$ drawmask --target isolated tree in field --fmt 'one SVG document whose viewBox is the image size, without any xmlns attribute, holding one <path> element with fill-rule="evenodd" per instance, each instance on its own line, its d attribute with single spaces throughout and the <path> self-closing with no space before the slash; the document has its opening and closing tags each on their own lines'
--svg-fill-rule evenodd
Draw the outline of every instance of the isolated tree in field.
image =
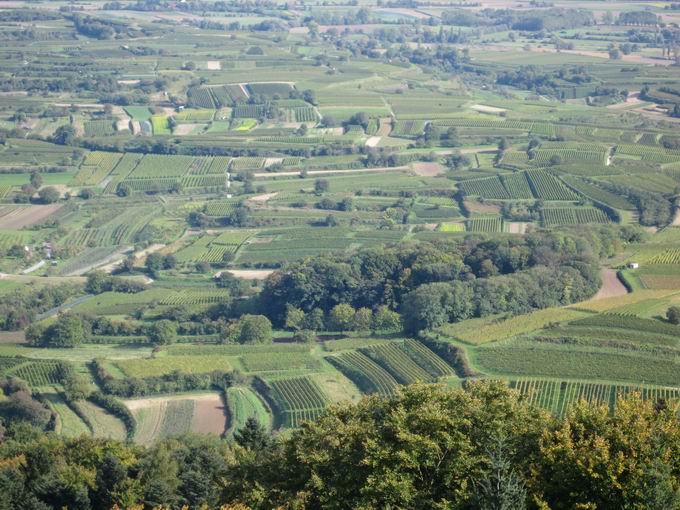
<svg viewBox="0 0 680 510">
<path fill-rule="evenodd" d="M 318 341 L 318 337 L 315 331 L 309 330 L 307 329 L 297 330 L 293 337 L 293 341 L 297 343 L 304 344 L 314 344 Z"/>
<path fill-rule="evenodd" d="M 167 270 L 172 269 L 176 267 L 177 261 L 175 256 L 171 254 L 166 254 L 168 255 L 163 256 L 162 263 L 162 267 Z"/>
<path fill-rule="evenodd" d="M 339 221 L 338 220 L 335 216 L 331 214 L 326 217 L 325 221 L 325 225 L 328 227 L 335 227 L 339 225 Z"/>
<path fill-rule="evenodd" d="M 560 155 L 554 154 L 550 159 L 550 165 L 552 166 L 556 166 L 561 164 L 562 163 L 562 159 Z"/>
<path fill-rule="evenodd" d="M 354 329 L 354 320 L 356 311 L 350 304 L 341 303 L 332 308 L 329 315 L 329 329 L 337 331 L 349 331 Z"/>
<path fill-rule="evenodd" d="M 680 323 L 680 307 L 678 306 L 673 306 L 668 308 L 666 315 L 668 321 L 672 324 L 679 325 Z"/>
<path fill-rule="evenodd" d="M 85 332 L 82 320 L 76 316 L 68 314 L 63 314 L 58 317 L 56 321 L 46 329 L 43 335 L 43 345 L 47 345 L 55 347 L 75 347 L 84 341 L 85 337 Z"/>
<path fill-rule="evenodd" d="M 172 343 L 176 340 L 177 334 L 177 325 L 174 321 L 163 319 L 152 324 L 147 331 L 147 336 L 150 343 L 157 345 L 167 345 Z"/>
<path fill-rule="evenodd" d="M 316 179 L 314 183 L 314 190 L 315 194 L 320 195 L 325 192 L 329 191 L 330 185 L 329 181 L 325 179 Z"/>
<path fill-rule="evenodd" d="M 83 199 L 88 200 L 94 197 L 95 197 L 96 194 L 94 190 L 90 188 L 85 188 L 81 190 L 80 191 L 78 195 L 78 196 Z"/>
<path fill-rule="evenodd" d="M 239 343 L 244 344 L 257 344 L 270 343 L 272 340 L 272 325 L 268 318 L 262 315 L 256 315 L 246 314 L 241 317 L 236 326 L 236 336 L 235 340 Z"/>
<path fill-rule="evenodd" d="M 132 188 L 129 185 L 121 183 L 117 186 L 116 194 L 120 197 L 125 197 L 130 196 L 132 192 Z"/>
<path fill-rule="evenodd" d="M 102 271 L 94 271 L 88 274 L 86 283 L 85 288 L 86 292 L 93 294 L 100 294 L 109 290 L 111 290 L 111 278 L 107 274 Z"/>
<path fill-rule="evenodd" d="M 64 145 L 72 145 L 76 137 L 76 131 L 72 126 L 68 125 L 66 126 L 60 126 L 55 132 L 51 138 L 51 141 L 57 144 Z"/>
<path fill-rule="evenodd" d="M 30 183 L 33 187 L 37 189 L 41 187 L 43 182 L 43 179 L 40 173 L 35 171 L 31 173 L 30 179 Z"/>
<path fill-rule="evenodd" d="M 60 194 L 58 190 L 54 187 L 46 187 L 42 189 L 37 193 L 42 203 L 47 204 L 51 204 L 56 202 L 60 199 Z"/>
<path fill-rule="evenodd" d="M 148 273 L 152 275 L 156 275 L 163 267 L 164 263 L 164 257 L 159 253 L 152 253 L 147 256 L 145 263 L 145 266 Z"/>
</svg>

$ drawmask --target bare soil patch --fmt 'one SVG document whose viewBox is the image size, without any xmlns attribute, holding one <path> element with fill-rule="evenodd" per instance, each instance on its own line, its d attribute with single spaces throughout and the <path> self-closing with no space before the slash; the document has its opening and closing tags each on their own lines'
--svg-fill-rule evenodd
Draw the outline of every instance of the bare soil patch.
<svg viewBox="0 0 680 510">
<path fill-rule="evenodd" d="M 206 66 L 208 70 L 220 70 L 222 69 L 221 62 L 219 61 L 207 61 Z"/>
<path fill-rule="evenodd" d="M 630 93 L 625 101 L 607 106 L 607 108 L 612 109 L 622 109 L 637 106 L 645 105 L 647 103 L 639 98 L 639 91 L 635 91 Z"/>
<path fill-rule="evenodd" d="M 646 289 L 669 289 L 676 290 L 680 288 L 680 275 L 645 275 L 640 278 L 643 284 Z"/>
<path fill-rule="evenodd" d="M 26 207 L 18 208 L 6 215 L 0 218 L 0 228 L 13 229 L 18 229 L 39 223 L 60 209 L 63 204 L 52 204 L 48 205 L 33 205 Z"/>
<path fill-rule="evenodd" d="M 142 412 L 147 413 L 147 417 L 142 423 L 144 430 L 140 430 L 139 437 L 143 442 L 150 442 L 157 437 L 164 421 L 173 417 L 167 415 L 168 403 L 172 401 L 182 401 L 191 400 L 194 404 L 194 408 L 191 425 L 191 431 L 199 433 L 207 433 L 222 434 L 226 427 L 226 417 L 223 403 L 219 394 L 211 393 L 198 395 L 178 395 L 127 400 L 123 403 L 135 414 Z"/>
<path fill-rule="evenodd" d="M 252 280 L 263 280 L 267 278 L 270 274 L 274 272 L 273 270 L 229 270 L 229 274 L 230 273 L 237 278 Z"/>
<path fill-rule="evenodd" d="M 208 396 L 195 399 L 194 413 L 191 426 L 191 430 L 197 433 L 221 435 L 225 432 L 227 422 L 224 404 L 219 395 L 214 394 Z"/>
<path fill-rule="evenodd" d="M 476 200 L 465 199 L 464 203 L 468 210 L 475 213 L 486 214 L 500 214 L 501 208 L 499 205 L 487 203 L 482 203 Z"/>
<path fill-rule="evenodd" d="M 438 163 L 434 162 L 416 162 L 411 165 L 416 175 L 421 176 L 427 177 L 431 177 L 439 175 L 445 172 L 446 168 L 442 165 Z"/>
<path fill-rule="evenodd" d="M 181 123 L 183 124 L 177 124 L 173 130 L 173 134 L 179 136 L 183 136 L 191 134 L 195 129 L 201 126 L 201 124 L 187 124 Z"/>
<path fill-rule="evenodd" d="M 26 343 L 26 339 L 24 331 L 2 331 L 0 334 L 0 344 L 9 344 Z"/>
<path fill-rule="evenodd" d="M 368 147 L 376 147 L 379 143 L 381 141 L 381 137 L 379 136 L 373 136 L 368 138 L 365 144 Z"/>
<path fill-rule="evenodd" d="M 601 276 L 603 284 L 599 291 L 593 298 L 593 300 L 598 300 L 625 295 L 629 292 L 627 289 L 619 279 L 616 270 L 609 268 L 601 268 Z"/>
<path fill-rule="evenodd" d="M 475 104 L 470 107 L 471 109 L 482 113 L 486 113 L 499 114 L 507 111 L 507 109 L 495 107 L 487 105 Z"/>
<path fill-rule="evenodd" d="M 283 158 L 266 158 L 265 161 L 264 166 L 267 167 L 278 164 L 280 164 L 283 162 Z"/>
<path fill-rule="evenodd" d="M 266 202 L 272 198 L 276 197 L 278 194 L 278 192 L 273 192 L 271 193 L 267 193 L 259 195 L 253 197 L 248 200 L 250 202 L 254 202 L 261 203 Z"/>
<path fill-rule="evenodd" d="M 507 222 L 506 224 L 509 233 L 520 234 L 525 234 L 530 223 L 526 222 Z"/>
</svg>

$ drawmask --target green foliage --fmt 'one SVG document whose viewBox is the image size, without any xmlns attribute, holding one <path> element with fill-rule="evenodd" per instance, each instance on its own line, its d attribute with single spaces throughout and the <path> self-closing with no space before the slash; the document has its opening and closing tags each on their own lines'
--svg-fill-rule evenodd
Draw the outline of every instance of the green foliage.
<svg viewBox="0 0 680 510">
<path fill-rule="evenodd" d="M 156 322 L 151 325 L 148 330 L 147 335 L 149 342 L 158 345 L 165 345 L 173 343 L 176 339 L 177 335 L 177 324 L 173 321 L 164 319 Z"/>
<path fill-rule="evenodd" d="M 231 326 L 228 336 L 229 340 L 242 344 L 256 344 L 271 343 L 272 339 L 272 325 L 268 318 L 262 315 L 245 314 Z"/>
<path fill-rule="evenodd" d="M 330 310 L 328 327 L 330 330 L 341 331 L 348 331 L 354 329 L 354 321 L 356 310 L 350 305 L 342 303 L 337 305 Z"/>
<path fill-rule="evenodd" d="M 667 318 L 670 323 L 676 325 L 680 325 L 680 307 L 674 306 L 670 307 L 669 307 L 666 313 Z"/>
<path fill-rule="evenodd" d="M 77 316 L 69 314 L 61 314 L 54 323 L 46 328 L 40 339 L 40 344 L 44 346 L 57 347 L 74 347 L 85 341 L 85 331 L 82 320 Z"/>
</svg>

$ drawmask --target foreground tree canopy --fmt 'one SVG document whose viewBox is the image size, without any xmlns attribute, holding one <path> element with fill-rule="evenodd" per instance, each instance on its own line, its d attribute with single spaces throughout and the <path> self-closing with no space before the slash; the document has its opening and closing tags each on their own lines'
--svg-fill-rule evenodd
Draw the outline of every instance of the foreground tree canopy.
<svg viewBox="0 0 680 510">
<path fill-rule="evenodd" d="M 606 407 L 575 406 L 564 418 L 554 418 L 529 405 L 501 383 L 478 382 L 456 391 L 439 386 L 412 386 L 391 397 L 368 397 L 357 403 L 334 406 L 315 423 L 309 423 L 285 437 L 269 437 L 253 420 L 229 442 L 215 438 L 192 436 L 164 441 L 150 448 L 86 437 L 67 439 L 37 431 L 25 422 L 15 421 L 5 430 L 0 449 L 0 509 L 93 509 L 165 506 L 169 507 L 263 509 L 525 509 L 680 509 L 680 425 L 676 411 L 663 402 L 649 403 L 635 397 L 619 401 L 613 413 Z"/>
</svg>

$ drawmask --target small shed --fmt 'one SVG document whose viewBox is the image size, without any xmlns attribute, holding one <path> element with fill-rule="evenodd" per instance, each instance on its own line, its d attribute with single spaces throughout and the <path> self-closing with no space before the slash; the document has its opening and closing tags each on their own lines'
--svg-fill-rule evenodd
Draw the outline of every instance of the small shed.
<svg viewBox="0 0 680 510">
<path fill-rule="evenodd" d="M 639 263 L 635 262 L 632 262 L 628 263 L 628 268 L 631 269 L 638 269 L 639 267 Z"/>
</svg>

